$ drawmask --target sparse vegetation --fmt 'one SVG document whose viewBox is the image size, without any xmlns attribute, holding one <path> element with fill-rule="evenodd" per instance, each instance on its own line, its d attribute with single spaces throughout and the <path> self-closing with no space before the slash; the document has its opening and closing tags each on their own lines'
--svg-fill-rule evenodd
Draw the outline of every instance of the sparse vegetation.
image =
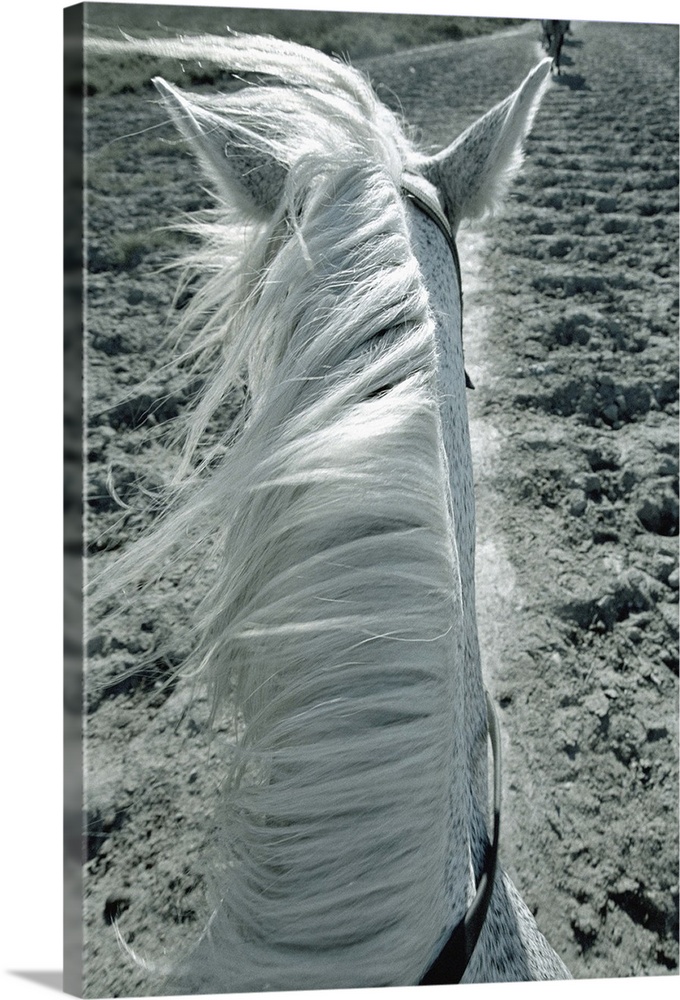
<svg viewBox="0 0 680 1000">
<path fill-rule="evenodd" d="M 202 33 L 226 34 L 230 31 L 265 33 L 311 46 L 354 62 L 368 57 L 389 54 L 402 49 L 446 42 L 484 34 L 522 23 L 520 19 L 440 16 L 433 15 L 368 13 L 213 7 L 172 7 L 160 5 L 96 4 L 87 8 L 87 28 L 92 33 L 105 33 L 112 37 L 121 29 L 133 34 L 171 36 L 180 31 Z M 168 79 L 194 86 L 222 84 L 229 76 L 215 67 L 186 63 L 179 77 L 176 62 L 150 59 L 147 55 L 132 54 L 88 60 L 86 79 L 88 93 L 124 93 L 147 87 L 153 75 L 159 74 Z"/>
</svg>

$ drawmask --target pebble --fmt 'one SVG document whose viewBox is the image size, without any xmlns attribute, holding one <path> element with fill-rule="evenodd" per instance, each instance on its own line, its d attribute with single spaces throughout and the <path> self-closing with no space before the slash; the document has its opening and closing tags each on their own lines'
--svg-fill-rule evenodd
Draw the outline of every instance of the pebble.
<svg viewBox="0 0 680 1000">
<path fill-rule="evenodd" d="M 615 890 L 618 895 L 637 895 L 641 888 L 639 882 L 629 876 L 624 875 L 619 878 L 615 887 Z"/>
<path fill-rule="evenodd" d="M 590 942 L 596 939 L 599 929 L 599 922 L 596 916 L 590 907 L 583 904 L 572 918 L 572 927 L 577 935 L 586 939 Z"/>
<path fill-rule="evenodd" d="M 587 502 L 586 497 L 582 494 L 576 494 L 571 501 L 569 505 L 569 513 L 575 516 L 582 516 L 587 507 Z"/>
<path fill-rule="evenodd" d="M 637 474 L 633 470 L 625 469 L 621 476 L 621 486 L 624 492 L 629 492 L 634 487 L 638 480 Z"/>
<path fill-rule="evenodd" d="M 583 485 L 584 490 L 587 495 L 597 494 L 601 492 L 601 481 L 599 476 L 593 473 L 585 475 Z"/>
<path fill-rule="evenodd" d="M 609 711 L 609 702 L 603 691 L 597 691 L 585 698 L 584 707 L 589 711 L 601 718 L 605 717 Z"/>
</svg>

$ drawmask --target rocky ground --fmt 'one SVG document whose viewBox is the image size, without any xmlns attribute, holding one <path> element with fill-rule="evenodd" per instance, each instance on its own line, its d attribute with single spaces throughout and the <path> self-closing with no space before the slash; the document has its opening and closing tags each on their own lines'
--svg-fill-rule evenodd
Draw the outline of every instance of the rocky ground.
<svg viewBox="0 0 680 1000">
<path fill-rule="evenodd" d="M 577 978 L 677 974 L 678 894 L 677 784 L 678 280 L 678 33 L 676 27 L 575 23 L 528 143 L 526 162 L 501 215 L 482 229 L 461 232 L 467 366 L 476 387 L 469 400 L 477 474 L 479 615 L 487 681 L 500 707 L 504 746 L 503 861 L 548 938 Z M 202 848 L 209 830 L 212 766 L 230 735 L 226 729 L 207 739 L 205 702 L 182 686 L 162 686 L 170 667 L 183 657 L 181 632 L 163 661 L 152 653 L 182 615 L 160 593 L 136 621 L 88 629 L 88 709 L 85 718 L 89 849 L 85 872 L 85 970 L 88 996 L 135 995 L 157 990 L 163 962 L 193 939 L 203 915 Z M 158 227 L 208 202 L 191 160 L 145 94 L 89 100 L 87 367 L 90 573 L 97 573 L 141 528 L 150 514 L 118 505 L 163 481 L 170 463 L 162 447 L 163 428 L 185 403 L 183 392 L 157 367 L 166 355 L 175 278 L 157 268 L 180 247 L 179 238 Z M 427 147 L 438 148 L 515 87 L 541 55 L 536 24 L 504 35 L 403 53 L 365 65 L 385 102 L 401 109 Z M 160 967 L 148 971 L 126 958 L 115 940 L 113 917 L 132 950 Z"/>
</svg>

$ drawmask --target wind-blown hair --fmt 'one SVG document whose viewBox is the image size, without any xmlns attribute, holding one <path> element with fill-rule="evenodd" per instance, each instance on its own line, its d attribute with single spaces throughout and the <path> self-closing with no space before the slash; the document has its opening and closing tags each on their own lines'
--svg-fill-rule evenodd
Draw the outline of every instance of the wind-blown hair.
<svg viewBox="0 0 680 1000">
<path fill-rule="evenodd" d="M 451 850 L 453 660 L 461 655 L 460 584 L 437 394 L 434 327 L 399 193 L 400 176 L 417 156 L 392 115 L 379 104 L 360 75 L 328 60 L 284 63 L 295 47 L 258 41 L 259 50 L 238 40 L 224 59 L 237 70 L 274 71 L 294 88 L 268 85 L 221 97 L 190 96 L 208 116 L 282 165 L 282 190 L 269 216 L 257 215 L 226 179 L 221 202 L 192 225 L 203 244 L 186 263 L 204 279 L 186 310 L 180 332 L 206 387 L 188 419 L 184 459 L 164 514 L 105 586 L 109 594 L 179 559 L 210 550 L 204 572 L 211 574 L 194 618 L 193 657 L 213 688 L 215 714 L 228 711 L 239 719 L 239 733 L 219 796 L 221 853 L 216 872 L 215 912 L 197 954 L 180 975 L 192 991 L 326 988 L 417 983 L 447 925 L 446 872 Z M 242 379 L 248 400 L 227 442 L 197 450 L 211 419 Z"/>
</svg>

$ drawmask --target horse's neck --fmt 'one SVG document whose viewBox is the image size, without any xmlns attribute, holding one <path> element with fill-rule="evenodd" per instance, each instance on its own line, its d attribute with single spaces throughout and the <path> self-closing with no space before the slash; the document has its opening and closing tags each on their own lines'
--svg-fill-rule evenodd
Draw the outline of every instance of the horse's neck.
<svg viewBox="0 0 680 1000">
<path fill-rule="evenodd" d="M 464 819 L 475 876 L 479 875 L 483 863 L 487 832 L 487 723 L 476 626 L 474 586 L 474 554 L 475 532 L 473 480 L 468 424 L 461 326 L 461 300 L 454 263 L 444 237 L 416 207 L 408 205 L 408 216 L 413 248 L 426 286 L 436 327 L 440 405 L 444 443 L 449 468 L 452 511 L 461 578 L 461 596 L 464 625 L 463 662 L 455 667 L 460 673 L 456 681 L 462 691 L 460 725 L 462 752 L 456 764 L 464 775 L 464 802 L 457 806 Z"/>
<path fill-rule="evenodd" d="M 474 585 L 474 537 L 475 529 L 472 473 L 463 360 L 461 302 L 455 268 L 450 251 L 443 237 L 429 220 L 415 207 L 410 207 L 410 222 L 413 239 L 413 246 L 428 292 L 430 306 L 435 320 L 438 358 L 438 375 L 444 443 L 449 469 L 457 547 L 460 561 L 463 594 L 472 593 Z"/>
<path fill-rule="evenodd" d="M 408 207 L 414 250 L 426 285 L 435 322 L 443 436 L 449 468 L 454 525 L 461 575 L 461 595 L 465 628 L 463 664 L 457 666 L 464 694 L 460 716 L 464 747 L 459 764 L 467 800 L 457 824 L 458 832 L 464 822 L 475 874 L 479 876 L 487 837 L 487 723 L 476 625 L 474 587 L 474 498 L 464 370 L 460 296 L 454 265 L 445 239 L 415 207 Z M 534 919 L 505 872 L 499 871 L 483 931 L 463 981 L 468 982 L 491 982 L 563 978 L 570 978 L 567 969 L 539 932 Z M 452 924 L 461 916 L 461 900 L 455 898 L 456 874 L 452 869 L 449 880 Z M 460 844 L 454 845 L 453 854 L 461 855 Z"/>
<path fill-rule="evenodd" d="M 498 870 L 489 909 L 479 940 L 462 981 L 466 983 L 491 983 L 567 979 L 571 977 L 564 964 L 540 932 L 533 916 L 505 871 Z"/>
</svg>

